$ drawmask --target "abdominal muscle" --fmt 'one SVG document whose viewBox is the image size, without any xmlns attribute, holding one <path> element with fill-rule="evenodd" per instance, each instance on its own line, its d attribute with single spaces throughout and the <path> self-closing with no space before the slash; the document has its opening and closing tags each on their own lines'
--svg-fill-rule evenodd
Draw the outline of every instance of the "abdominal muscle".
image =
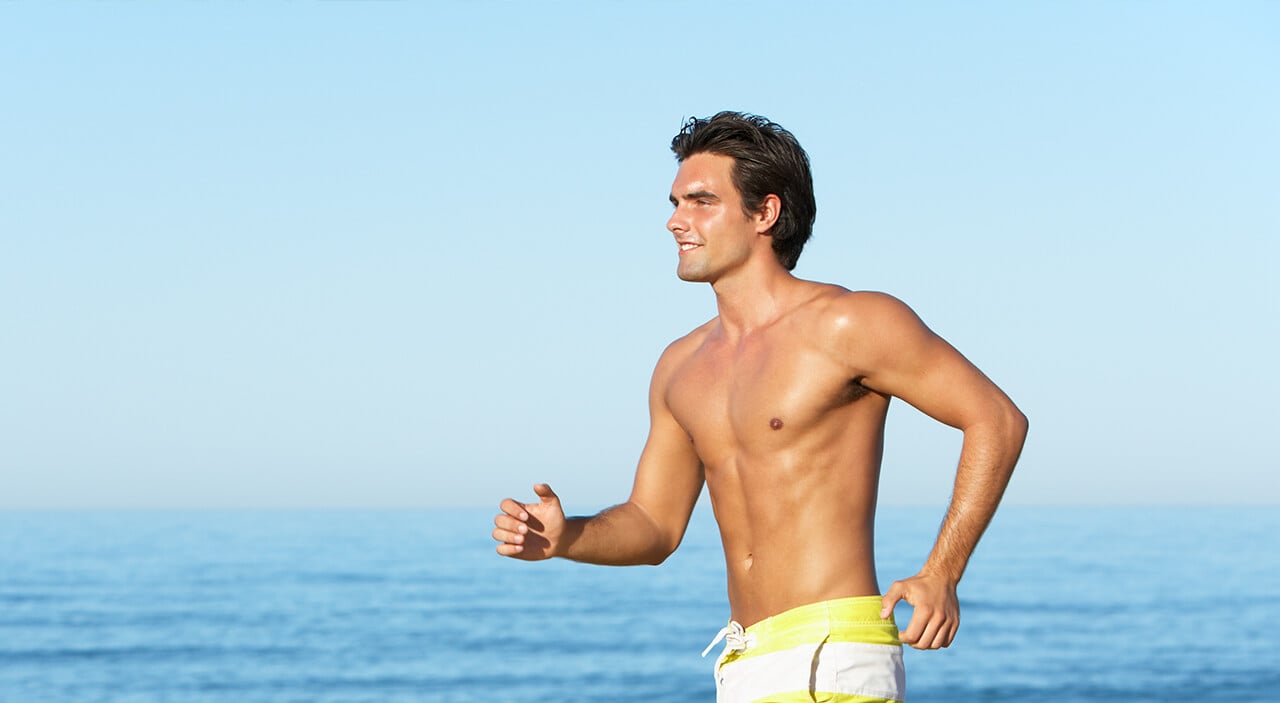
<svg viewBox="0 0 1280 703">
<path fill-rule="evenodd" d="M 707 466 L 707 482 L 725 550 L 729 599 L 733 619 L 745 627 L 794 607 L 837 598 L 878 594 L 873 552 L 875 499 L 879 456 L 869 457 L 865 461 L 792 468 L 785 465 L 761 466 L 739 459 L 719 467 Z"/>
</svg>

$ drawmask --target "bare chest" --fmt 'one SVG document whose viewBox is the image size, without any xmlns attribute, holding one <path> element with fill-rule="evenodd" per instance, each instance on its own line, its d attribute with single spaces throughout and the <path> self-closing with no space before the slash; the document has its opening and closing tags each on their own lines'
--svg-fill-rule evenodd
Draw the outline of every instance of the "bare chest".
<svg viewBox="0 0 1280 703">
<path fill-rule="evenodd" d="M 784 450 L 831 420 L 833 413 L 867 395 L 867 390 L 850 377 L 845 369 L 816 351 L 767 339 L 734 347 L 705 345 L 673 377 L 666 400 L 677 421 L 688 431 L 703 461 L 712 466 L 725 456 L 744 452 L 755 454 Z"/>
</svg>

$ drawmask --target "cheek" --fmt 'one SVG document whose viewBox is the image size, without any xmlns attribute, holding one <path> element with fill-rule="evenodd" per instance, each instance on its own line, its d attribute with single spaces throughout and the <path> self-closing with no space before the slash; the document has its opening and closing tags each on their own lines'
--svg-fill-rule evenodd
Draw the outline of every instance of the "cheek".
<svg viewBox="0 0 1280 703">
<path fill-rule="evenodd" d="M 723 218 L 721 214 L 716 212 L 706 212 L 697 214 L 695 219 L 701 229 L 706 230 L 713 230 L 720 229 Z"/>
</svg>

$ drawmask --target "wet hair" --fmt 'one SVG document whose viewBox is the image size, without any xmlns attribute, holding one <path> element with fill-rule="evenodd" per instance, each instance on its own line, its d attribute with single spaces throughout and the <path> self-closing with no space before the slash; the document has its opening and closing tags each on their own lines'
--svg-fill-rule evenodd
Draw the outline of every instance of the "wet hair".
<svg viewBox="0 0 1280 703">
<path fill-rule="evenodd" d="M 709 118 L 689 118 L 671 142 L 671 149 L 680 163 L 699 152 L 733 157 L 732 182 L 741 195 L 744 212 L 749 216 L 758 212 L 766 195 L 775 194 L 781 201 L 780 215 L 770 231 L 773 249 L 781 264 L 788 271 L 793 270 L 805 244 L 811 236 L 816 210 L 811 170 L 808 156 L 793 135 L 779 125 L 761 116 L 724 110 Z"/>
</svg>

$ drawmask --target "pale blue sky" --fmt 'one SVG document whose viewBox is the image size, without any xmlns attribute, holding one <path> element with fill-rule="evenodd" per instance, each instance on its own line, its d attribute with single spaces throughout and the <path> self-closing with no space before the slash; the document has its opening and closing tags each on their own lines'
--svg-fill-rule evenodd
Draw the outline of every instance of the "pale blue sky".
<svg viewBox="0 0 1280 703">
<path fill-rule="evenodd" d="M 811 153 L 819 219 L 797 275 L 897 295 L 997 381 L 1032 417 L 1032 433 L 1009 503 L 1280 503 L 1276 435 L 1280 348 L 1280 5 L 1273 3 L 833 3 L 796 10 L 776 3 L 0 3 L 0 507 L 373 507 L 486 504 L 549 480 L 574 511 L 624 500 L 646 429 L 645 387 L 664 345 L 715 313 L 711 290 L 675 279 L 676 248 L 664 227 L 675 164 L 666 146 L 684 118 L 732 108 L 765 114 L 792 130 Z M 901 405 L 891 414 L 881 502 L 941 504 L 948 496 L 960 435 Z"/>
</svg>

